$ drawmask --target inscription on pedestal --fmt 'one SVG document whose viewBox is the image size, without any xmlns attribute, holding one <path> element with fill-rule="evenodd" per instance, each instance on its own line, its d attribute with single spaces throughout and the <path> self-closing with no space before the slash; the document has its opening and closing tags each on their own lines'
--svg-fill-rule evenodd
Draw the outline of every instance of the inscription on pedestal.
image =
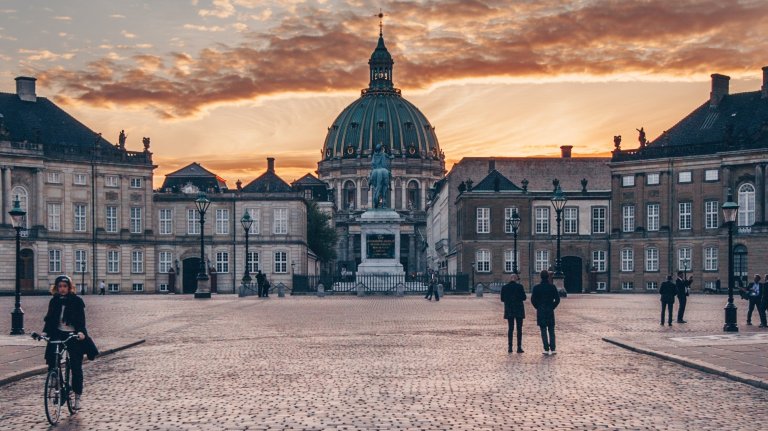
<svg viewBox="0 0 768 431">
<path fill-rule="evenodd" d="M 366 238 L 367 251 L 366 255 L 368 259 L 393 259 L 395 256 L 395 234 L 369 234 Z"/>
</svg>

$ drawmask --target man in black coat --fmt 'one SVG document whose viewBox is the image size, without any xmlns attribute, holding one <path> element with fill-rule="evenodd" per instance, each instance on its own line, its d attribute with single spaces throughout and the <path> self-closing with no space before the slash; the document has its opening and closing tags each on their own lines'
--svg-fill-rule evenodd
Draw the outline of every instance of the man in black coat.
<svg viewBox="0 0 768 431">
<path fill-rule="evenodd" d="M 514 328 L 516 326 L 517 336 L 517 353 L 523 353 L 522 344 L 522 325 L 525 314 L 524 302 L 527 298 L 526 294 L 522 285 L 518 283 L 520 277 L 516 274 L 513 274 L 510 282 L 502 287 L 500 298 L 504 305 L 504 318 L 508 320 L 508 353 L 512 352 Z"/>
<path fill-rule="evenodd" d="M 768 322 L 766 319 L 766 310 L 768 307 L 768 273 L 763 280 L 764 282 L 761 287 L 761 291 L 759 307 L 758 311 L 760 316 L 761 322 L 760 327 L 763 328 L 768 327 Z"/>
<path fill-rule="evenodd" d="M 748 287 L 748 296 L 749 306 L 747 316 L 747 325 L 752 325 L 752 315 L 756 307 L 761 318 L 761 327 L 763 322 L 763 316 L 761 312 L 760 313 L 761 307 L 760 306 L 762 294 L 762 286 L 760 282 L 761 278 L 759 274 L 755 274 L 753 282 Z"/>
<path fill-rule="evenodd" d="M 684 315 L 686 307 L 687 299 L 689 295 L 689 287 L 692 282 L 693 276 L 686 280 L 682 271 L 678 271 L 677 275 L 676 286 L 676 293 L 679 303 L 677 317 L 677 323 L 687 323 L 684 319 Z"/>
<path fill-rule="evenodd" d="M 661 284 L 659 291 L 661 303 L 661 326 L 664 326 L 665 318 L 665 310 L 667 311 L 668 317 L 668 325 L 672 326 L 673 307 L 675 300 L 676 292 L 676 287 L 672 280 L 672 276 L 668 274 L 666 281 Z"/>
<path fill-rule="evenodd" d="M 540 328 L 544 351 L 545 355 L 556 354 L 555 335 L 555 316 L 554 311 L 561 301 L 556 287 L 549 282 L 549 273 L 545 270 L 540 273 L 541 282 L 532 288 L 531 304 L 537 309 L 537 324 Z"/>
</svg>

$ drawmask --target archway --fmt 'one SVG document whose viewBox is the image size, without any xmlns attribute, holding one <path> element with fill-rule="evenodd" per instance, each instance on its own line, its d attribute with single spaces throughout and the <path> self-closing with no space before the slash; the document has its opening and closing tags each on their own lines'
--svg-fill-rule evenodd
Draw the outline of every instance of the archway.
<svg viewBox="0 0 768 431">
<path fill-rule="evenodd" d="M 576 256 L 565 256 L 561 258 L 561 265 L 564 276 L 564 288 L 569 293 L 582 293 L 582 272 L 583 266 L 581 258 Z"/>
<path fill-rule="evenodd" d="M 30 249 L 22 249 L 20 252 L 20 286 L 22 291 L 29 292 L 34 291 L 34 252 Z"/>
<path fill-rule="evenodd" d="M 200 257 L 191 257 L 183 260 L 182 279 L 182 288 L 184 294 L 193 294 L 197 289 L 197 276 L 200 271 Z"/>
</svg>

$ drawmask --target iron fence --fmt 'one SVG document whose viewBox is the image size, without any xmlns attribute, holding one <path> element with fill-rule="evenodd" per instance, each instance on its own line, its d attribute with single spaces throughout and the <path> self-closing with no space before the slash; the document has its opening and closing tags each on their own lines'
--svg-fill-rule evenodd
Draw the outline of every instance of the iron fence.
<svg viewBox="0 0 768 431">
<path fill-rule="evenodd" d="M 429 279 L 428 275 L 416 275 L 370 274 L 346 273 L 348 274 L 294 275 L 292 294 L 315 294 L 318 290 L 318 286 L 322 283 L 325 294 L 355 294 L 361 287 L 365 293 L 395 294 L 401 284 L 405 294 L 427 293 Z M 468 274 L 458 273 L 436 275 L 436 283 L 443 285 L 444 294 L 467 294 L 470 290 L 469 278 Z"/>
</svg>

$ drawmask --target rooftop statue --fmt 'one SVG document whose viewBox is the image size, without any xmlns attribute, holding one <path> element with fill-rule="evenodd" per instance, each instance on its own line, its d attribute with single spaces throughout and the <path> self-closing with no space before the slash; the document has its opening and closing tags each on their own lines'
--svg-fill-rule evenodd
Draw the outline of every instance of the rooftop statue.
<svg viewBox="0 0 768 431">
<path fill-rule="evenodd" d="M 382 144 L 378 144 L 372 157 L 371 170 L 369 177 L 369 185 L 372 191 L 373 208 L 388 208 L 391 177 L 390 164 L 390 157 L 383 149 Z"/>
</svg>

